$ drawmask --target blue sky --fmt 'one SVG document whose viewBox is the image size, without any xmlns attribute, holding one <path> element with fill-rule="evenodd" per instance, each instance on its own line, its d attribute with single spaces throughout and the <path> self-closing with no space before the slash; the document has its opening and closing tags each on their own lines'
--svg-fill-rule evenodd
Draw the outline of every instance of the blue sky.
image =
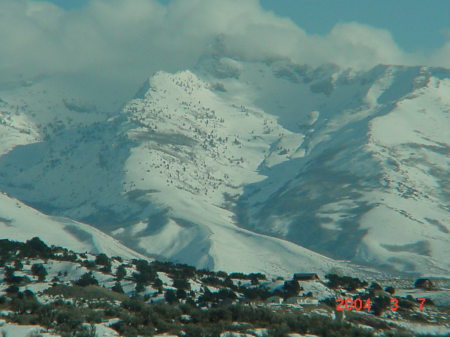
<svg viewBox="0 0 450 337">
<path fill-rule="evenodd" d="M 100 97 L 99 90 L 104 91 L 105 102 L 120 94 L 129 98 L 149 75 L 157 71 L 175 72 L 194 68 L 200 58 L 221 50 L 222 56 L 238 60 L 257 61 L 281 58 L 300 64 L 315 66 L 331 63 L 343 68 L 367 70 L 379 64 L 450 67 L 450 34 L 449 14 L 450 0 L 328 0 L 259 0 L 198 0 L 159 0 L 166 3 L 173 1 L 173 6 L 163 7 L 151 0 L 43 0 L 0 0 L 0 11 L 3 15 L 0 21 L 0 84 L 14 82 L 18 78 L 33 78 L 46 74 L 56 74 L 64 80 L 65 85 L 72 83 L 73 90 Z M 63 10 L 50 5 L 48 1 L 58 4 Z M 92 6 L 85 5 L 92 1 Z"/>
<path fill-rule="evenodd" d="M 411 52 L 420 50 L 426 52 L 431 49 L 437 49 L 450 39 L 450 0 L 337 0 L 260 0 L 263 7 L 281 16 L 290 18 L 308 33 L 315 34 L 327 34 L 336 23 L 354 21 L 390 31 L 398 45 L 407 51 Z M 90 0 L 48 0 L 64 8 L 69 9 L 81 7 Z M 167 3 L 171 0 L 160 0 L 160 2 Z"/>
<path fill-rule="evenodd" d="M 446 0 L 337 0 L 262 0 L 263 6 L 270 9 L 283 16 L 288 16 L 309 33 L 315 33 L 322 34 L 327 32 L 338 22 L 354 21 L 389 30 L 398 44 L 409 52 L 419 49 L 439 48 L 450 35 L 450 1 Z"/>
</svg>

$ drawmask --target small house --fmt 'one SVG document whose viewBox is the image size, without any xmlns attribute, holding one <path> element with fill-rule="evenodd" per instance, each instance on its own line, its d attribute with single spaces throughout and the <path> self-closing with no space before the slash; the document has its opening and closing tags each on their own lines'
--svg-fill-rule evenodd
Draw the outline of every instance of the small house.
<svg viewBox="0 0 450 337">
<path fill-rule="evenodd" d="M 282 304 L 283 302 L 283 298 L 278 296 L 272 296 L 266 299 L 266 303 L 273 304 Z"/>
<path fill-rule="evenodd" d="M 384 290 L 377 290 L 373 291 L 374 296 L 377 296 L 388 297 L 388 298 L 392 296 L 393 295 L 389 293 Z"/>
<path fill-rule="evenodd" d="M 252 301 L 252 300 L 246 297 L 243 297 L 239 299 L 239 303 L 243 305 L 251 305 Z"/>
<path fill-rule="evenodd" d="M 283 302 L 286 304 L 303 305 L 315 305 L 319 304 L 319 300 L 311 297 L 304 297 L 296 296 L 287 299 Z"/>
<path fill-rule="evenodd" d="M 230 298 L 226 298 L 222 300 L 221 300 L 220 304 L 223 306 L 229 306 L 235 303 L 236 301 L 234 299 Z"/>
<path fill-rule="evenodd" d="M 417 288 L 426 289 L 428 290 L 433 288 L 433 284 L 431 280 L 427 278 L 420 278 L 416 280 L 414 285 L 416 289 Z"/>
<path fill-rule="evenodd" d="M 266 303 L 262 300 L 258 298 L 256 299 L 249 299 L 244 297 L 244 298 L 239 299 L 239 303 L 244 305 L 255 306 L 260 306 L 265 304 Z"/>
<path fill-rule="evenodd" d="M 334 310 L 334 319 L 339 322 L 343 322 L 345 319 L 345 311 L 342 311 Z"/>
<path fill-rule="evenodd" d="M 297 296 L 293 297 L 291 297 L 286 299 L 284 302 L 286 304 L 292 304 L 296 305 L 301 304 L 301 297 Z"/>
<path fill-rule="evenodd" d="M 294 280 L 299 281 L 310 281 L 319 280 L 319 276 L 315 273 L 295 273 L 293 277 Z"/>
</svg>

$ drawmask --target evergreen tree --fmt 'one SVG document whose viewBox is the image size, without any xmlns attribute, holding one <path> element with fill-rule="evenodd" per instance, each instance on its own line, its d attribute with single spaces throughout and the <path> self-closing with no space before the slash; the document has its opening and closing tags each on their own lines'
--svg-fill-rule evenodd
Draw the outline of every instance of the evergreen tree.
<svg viewBox="0 0 450 337">
<path fill-rule="evenodd" d="M 148 262 L 149 261 L 143 260 L 135 260 L 136 269 L 138 270 L 138 273 L 133 273 L 133 278 L 136 283 L 142 283 L 146 285 L 153 281 L 157 276 L 156 272 Z"/>
<path fill-rule="evenodd" d="M 39 238 L 37 236 L 26 242 L 23 251 L 24 256 L 33 257 L 49 258 L 52 254 L 51 249 Z"/>
<path fill-rule="evenodd" d="M 122 287 L 120 282 L 118 281 L 116 281 L 114 285 L 111 289 L 113 291 L 118 293 L 122 293 L 123 295 L 124 291 Z"/>
<path fill-rule="evenodd" d="M 111 264 L 110 260 L 106 254 L 100 253 L 102 254 L 97 255 L 95 261 L 96 264 L 98 265 L 102 265 L 104 266 L 109 265 Z"/>
<path fill-rule="evenodd" d="M 97 285 L 99 284 L 97 280 L 94 276 L 92 272 L 88 272 L 88 273 L 83 274 L 79 280 L 74 283 L 77 285 L 83 287 L 91 285 Z"/>
<path fill-rule="evenodd" d="M 102 253 L 102 254 L 97 255 L 95 262 L 96 265 L 103 266 L 100 270 L 105 273 L 110 273 L 111 271 L 111 261 L 107 255 Z"/>
<path fill-rule="evenodd" d="M 145 285 L 143 283 L 139 282 L 136 283 L 135 291 L 138 293 L 145 291 Z"/>
<path fill-rule="evenodd" d="M 37 276 L 39 281 L 43 282 L 48 274 L 48 273 L 46 269 L 43 264 L 39 263 L 32 265 L 31 271 L 33 275 Z"/>
<path fill-rule="evenodd" d="M 390 304 L 391 303 L 389 298 L 385 296 L 378 296 L 376 297 L 375 297 L 372 303 L 372 310 L 374 314 L 378 316 L 382 314 L 383 312 L 389 308 Z"/>
<path fill-rule="evenodd" d="M 6 267 L 5 269 L 5 273 L 4 282 L 9 284 L 13 284 L 29 283 L 30 281 L 30 279 L 26 276 L 20 277 L 22 276 L 17 276 L 14 274 L 15 270 L 14 269 L 10 267 Z"/>
<path fill-rule="evenodd" d="M 163 284 L 162 280 L 160 278 L 156 278 L 153 282 L 153 286 L 158 289 L 162 288 Z"/>
<path fill-rule="evenodd" d="M 14 263 L 15 270 L 17 270 L 18 271 L 23 269 L 23 263 L 19 260 L 15 260 Z"/>
<path fill-rule="evenodd" d="M 124 279 L 124 278 L 127 274 L 125 266 L 123 264 L 121 265 L 117 268 L 116 273 L 117 280 L 119 280 L 119 281 L 123 279 Z"/>
<path fill-rule="evenodd" d="M 283 297 L 286 298 L 297 296 L 301 288 L 297 280 L 291 280 L 289 281 L 285 281 L 283 287 Z"/>
<path fill-rule="evenodd" d="M 183 289 L 177 289 L 176 293 L 176 297 L 179 299 L 185 299 L 187 296 L 187 294 L 185 290 Z"/>
<path fill-rule="evenodd" d="M 164 297 L 168 304 L 173 304 L 177 302 L 177 297 L 175 291 L 171 290 L 167 290 Z"/>
<path fill-rule="evenodd" d="M 190 288 L 190 284 L 188 280 L 183 278 L 178 278 L 173 281 L 173 286 L 178 289 L 189 290 Z"/>
<path fill-rule="evenodd" d="M 391 286 L 389 286 L 385 288 L 385 291 L 391 294 L 391 295 L 395 294 L 395 288 Z"/>
</svg>

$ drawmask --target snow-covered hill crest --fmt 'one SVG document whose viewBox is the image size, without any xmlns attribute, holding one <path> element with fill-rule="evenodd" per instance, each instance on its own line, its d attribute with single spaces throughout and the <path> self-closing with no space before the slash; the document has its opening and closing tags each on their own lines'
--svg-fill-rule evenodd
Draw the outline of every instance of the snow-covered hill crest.
<svg viewBox="0 0 450 337">
<path fill-rule="evenodd" d="M 102 232 L 88 225 L 65 218 L 59 217 L 49 217 L 26 205 L 20 201 L 9 196 L 4 193 L 0 193 L 0 228 L 1 238 L 7 238 L 11 240 L 25 241 L 35 237 L 40 237 L 50 244 L 57 246 L 62 245 L 76 252 L 88 252 L 122 256 L 128 258 L 144 258 L 146 257 L 124 246 L 116 240 Z"/>
</svg>

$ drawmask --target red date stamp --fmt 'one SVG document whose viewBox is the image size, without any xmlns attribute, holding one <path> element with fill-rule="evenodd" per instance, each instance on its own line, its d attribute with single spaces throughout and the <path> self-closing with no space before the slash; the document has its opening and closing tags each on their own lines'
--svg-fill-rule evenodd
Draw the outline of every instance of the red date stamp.
<svg viewBox="0 0 450 337">
<path fill-rule="evenodd" d="M 349 298 L 345 299 L 339 297 L 337 300 L 336 310 L 341 311 L 360 311 L 364 310 L 371 311 L 372 307 L 372 303 L 370 298 L 364 300 L 359 298 L 353 299 Z M 390 301 L 390 311 L 397 311 L 399 307 L 399 300 L 393 297 Z M 424 305 L 426 301 L 425 297 L 416 299 L 420 302 L 419 310 L 423 310 Z"/>
</svg>

